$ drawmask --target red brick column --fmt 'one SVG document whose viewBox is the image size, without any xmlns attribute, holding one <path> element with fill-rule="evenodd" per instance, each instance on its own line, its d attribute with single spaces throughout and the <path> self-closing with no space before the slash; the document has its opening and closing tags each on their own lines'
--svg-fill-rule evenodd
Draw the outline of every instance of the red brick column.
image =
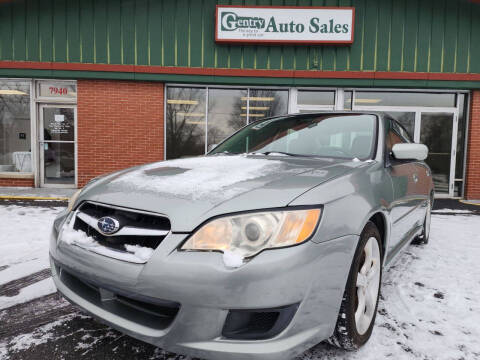
<svg viewBox="0 0 480 360">
<path fill-rule="evenodd" d="M 465 197 L 468 199 L 480 199 L 480 90 L 476 90 L 472 92 L 470 118 L 468 140 L 468 147 L 466 179 L 466 186 Z"/>
<path fill-rule="evenodd" d="M 78 184 L 81 188 L 92 178 L 105 173 L 148 162 L 163 160 L 164 156 L 164 84 L 153 82 L 127 81 L 93 80 L 79 80 L 77 84 L 78 158 Z"/>
</svg>

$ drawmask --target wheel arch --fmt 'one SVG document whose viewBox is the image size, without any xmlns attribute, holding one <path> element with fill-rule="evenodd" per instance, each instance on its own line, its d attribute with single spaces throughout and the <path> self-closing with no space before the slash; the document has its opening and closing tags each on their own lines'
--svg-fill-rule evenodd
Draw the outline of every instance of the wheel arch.
<svg viewBox="0 0 480 360">
<path fill-rule="evenodd" d="M 379 232 L 381 237 L 382 253 L 382 262 L 385 258 L 387 247 L 387 242 L 389 231 L 387 224 L 387 220 L 385 215 L 383 212 L 379 211 L 370 216 L 368 220 L 375 224 Z"/>
</svg>

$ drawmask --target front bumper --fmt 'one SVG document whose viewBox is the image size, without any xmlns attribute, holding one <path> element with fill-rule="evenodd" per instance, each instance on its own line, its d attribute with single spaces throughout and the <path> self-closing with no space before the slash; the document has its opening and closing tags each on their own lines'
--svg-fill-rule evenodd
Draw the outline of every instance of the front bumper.
<svg viewBox="0 0 480 360">
<path fill-rule="evenodd" d="M 175 249 L 187 236 L 183 234 L 171 234 L 163 240 L 147 264 L 133 264 L 105 257 L 72 245 L 59 242 L 52 236 L 50 249 L 53 278 L 58 289 L 65 297 L 105 323 L 131 336 L 173 352 L 208 359 L 273 359 L 291 359 L 317 343 L 329 337 L 333 332 L 340 304 L 358 237 L 352 235 L 317 244 L 311 241 L 296 247 L 264 251 L 239 269 L 228 269 L 223 265 L 222 254 L 213 252 L 180 252 Z M 266 309 L 275 308 L 298 303 L 298 309 L 286 328 L 275 337 L 264 340 L 233 340 L 224 338 L 221 333 L 230 309 Z M 118 294 L 169 305 L 178 304 L 178 311 L 169 322 L 146 321 L 111 304 L 110 298 Z M 61 275 L 62 270 L 79 279 L 86 279 L 100 289 L 102 297 L 95 300 L 81 288 L 74 286 Z"/>
</svg>

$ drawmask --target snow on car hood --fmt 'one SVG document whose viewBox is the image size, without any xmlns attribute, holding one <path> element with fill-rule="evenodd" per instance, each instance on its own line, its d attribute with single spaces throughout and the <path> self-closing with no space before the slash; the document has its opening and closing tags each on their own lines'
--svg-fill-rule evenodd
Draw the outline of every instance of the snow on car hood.
<svg viewBox="0 0 480 360">
<path fill-rule="evenodd" d="M 150 164 L 112 180 L 113 185 L 118 184 L 136 191 L 150 191 L 168 196 L 186 199 L 206 201 L 212 203 L 233 197 L 238 194 L 244 192 L 247 188 L 242 185 L 246 181 L 279 172 L 283 164 L 279 161 L 272 161 L 265 159 L 249 159 L 244 156 L 211 156 L 206 157 L 182 159 Z"/>
<path fill-rule="evenodd" d="M 207 219 L 213 216 L 240 211 L 281 207 L 287 206 L 292 200 L 311 188 L 360 166 L 361 162 L 338 160 L 278 156 L 244 155 L 226 156 L 208 156 L 159 162 L 125 170 L 109 176 L 87 187 L 78 200 L 89 200 L 166 214 L 170 219 L 173 231 L 190 231 Z"/>
</svg>

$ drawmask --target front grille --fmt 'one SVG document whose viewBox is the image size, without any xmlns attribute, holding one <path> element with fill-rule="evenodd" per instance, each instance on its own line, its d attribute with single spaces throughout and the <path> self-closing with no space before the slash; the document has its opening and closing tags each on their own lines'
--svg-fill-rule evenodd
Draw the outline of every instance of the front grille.
<svg viewBox="0 0 480 360">
<path fill-rule="evenodd" d="M 111 288 L 105 288 L 101 285 L 95 284 L 89 281 L 74 275 L 57 265 L 56 266 L 58 272 L 59 270 L 61 282 L 76 294 L 91 303 L 103 309 L 129 320 L 154 329 L 165 329 L 173 322 L 180 308 L 180 303 L 170 301 L 145 297 L 131 293 L 125 294 L 120 290 Z M 102 298 L 102 291 L 108 290 L 110 295 L 108 299 Z"/>
<path fill-rule="evenodd" d="M 93 238 L 103 246 L 120 251 L 125 251 L 125 245 L 136 245 L 153 249 L 155 250 L 170 230 L 171 225 L 169 219 L 164 216 L 133 210 L 111 206 L 90 202 L 85 202 L 79 208 L 77 212 L 73 228 L 83 232 L 88 236 Z M 106 235 L 101 233 L 97 225 L 99 219 L 106 216 L 112 217 L 118 220 L 120 224 L 119 230 L 115 233 L 111 235 Z"/>
</svg>

